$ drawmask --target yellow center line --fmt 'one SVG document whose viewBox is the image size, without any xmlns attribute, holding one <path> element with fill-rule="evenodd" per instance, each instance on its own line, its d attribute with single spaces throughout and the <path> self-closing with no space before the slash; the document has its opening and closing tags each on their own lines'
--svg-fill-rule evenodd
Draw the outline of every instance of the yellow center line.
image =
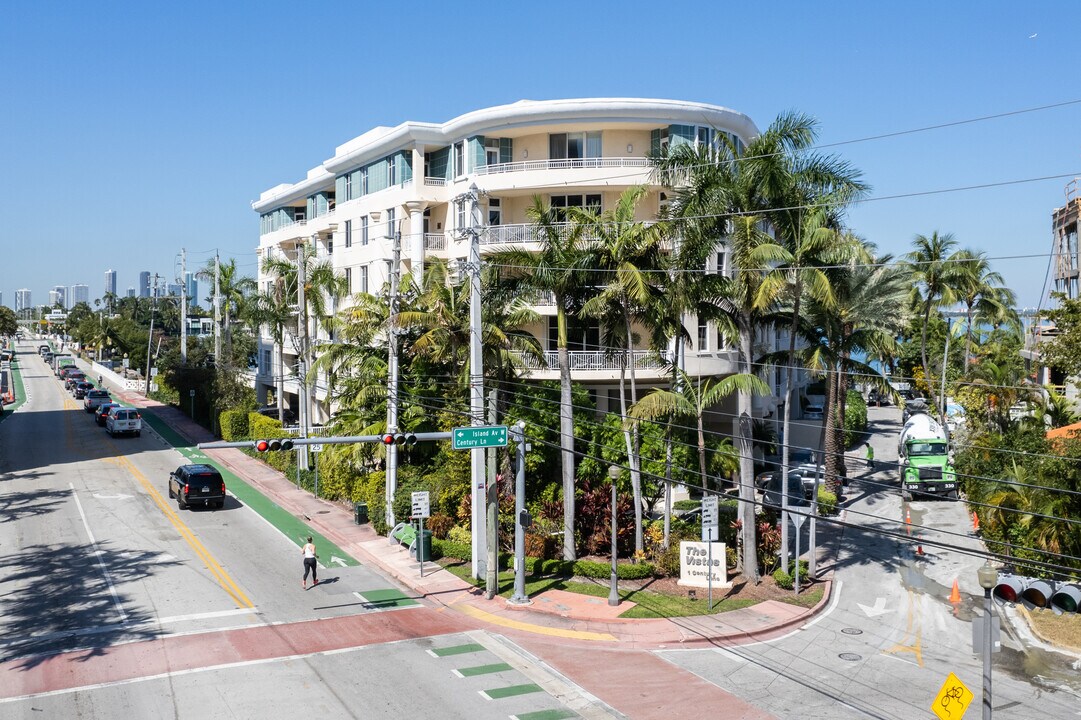
<svg viewBox="0 0 1081 720">
<path fill-rule="evenodd" d="M 922 623 L 916 623 L 914 592 L 908 589 L 907 626 L 905 636 L 902 641 L 883 651 L 888 654 L 894 654 L 902 652 L 909 652 L 913 654 L 919 667 L 923 668 L 922 651 Z M 906 644 L 907 639 L 912 641 Z"/>
<path fill-rule="evenodd" d="M 617 638 L 610 634 L 587 631 L 579 631 L 532 624 L 510 619 L 484 611 L 467 604 L 454 604 L 450 605 L 454 610 L 492 624 L 533 633 L 572 639 L 613 642 L 618 642 Z"/>
<path fill-rule="evenodd" d="M 184 522 L 179 517 L 145 475 L 124 456 L 117 456 L 116 461 L 136 478 L 159 508 L 201 559 L 207 568 L 217 579 L 222 588 L 235 600 L 240 607 L 253 608 L 253 603 L 220 565 Z"/>
</svg>

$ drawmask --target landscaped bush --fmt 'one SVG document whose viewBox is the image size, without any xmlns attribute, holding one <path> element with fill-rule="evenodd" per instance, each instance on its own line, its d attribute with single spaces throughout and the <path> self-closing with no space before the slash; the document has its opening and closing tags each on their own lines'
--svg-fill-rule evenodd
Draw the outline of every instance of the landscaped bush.
<svg viewBox="0 0 1081 720">
<path fill-rule="evenodd" d="M 369 521 L 376 532 L 384 536 L 389 531 L 385 519 L 385 473 L 381 471 L 375 471 L 357 477 L 354 482 L 352 494 L 352 502 L 365 502 L 368 507 Z"/>
<path fill-rule="evenodd" d="M 539 576 L 551 576 L 568 577 L 575 576 L 599 579 L 606 579 L 610 577 L 610 563 L 580 560 L 579 561 L 547 560 L 527 556 L 525 560 L 526 573 Z M 464 543 L 451 540 L 440 540 L 433 538 L 433 553 L 438 546 L 438 556 L 466 561 L 471 560 L 471 546 L 468 537 Z M 655 576 L 654 566 L 649 563 L 627 564 L 617 564 L 617 578 L 627 580 L 645 579 Z M 512 554 L 502 553 L 499 560 L 502 569 L 512 567 L 513 558 Z"/>
<path fill-rule="evenodd" d="M 263 416 L 258 413 L 253 412 L 248 414 L 248 431 L 251 438 L 258 439 L 269 439 L 293 437 L 284 430 L 280 422 L 276 419 Z M 255 455 L 279 472 L 288 473 L 290 467 L 295 459 L 295 450 L 287 451 L 271 451 Z"/>
<path fill-rule="evenodd" d="M 849 390 L 846 396 L 844 438 L 845 448 L 851 447 L 858 442 L 862 442 L 864 436 L 866 432 L 868 423 L 866 402 L 861 393 L 855 390 Z"/>
<path fill-rule="evenodd" d="M 249 419 L 247 410 L 228 410 L 222 412 L 219 417 L 221 436 L 223 440 L 231 442 L 245 440 L 249 439 Z"/>
<path fill-rule="evenodd" d="M 680 500 L 676 501 L 671 505 L 674 511 L 684 512 L 698 508 L 701 504 L 701 500 L 691 500 Z"/>
<path fill-rule="evenodd" d="M 448 515 L 441 513 L 434 513 L 428 520 L 426 524 L 428 529 L 430 529 L 434 538 L 442 540 L 447 539 L 449 532 L 454 526 L 454 520 Z"/>
<path fill-rule="evenodd" d="M 469 530 L 460 526 L 456 525 L 449 530 L 447 537 L 447 540 L 459 544 L 463 544 L 467 547 L 471 547 L 471 534 Z"/>
<path fill-rule="evenodd" d="M 318 465 L 320 497 L 332 500 L 350 499 L 353 494 L 353 487 L 358 475 L 347 455 L 343 453 L 330 450 L 312 456 Z"/>
<path fill-rule="evenodd" d="M 790 590 L 794 589 L 794 577 L 781 568 L 777 568 L 773 573 L 773 577 L 777 585 L 783 589 Z"/>
<path fill-rule="evenodd" d="M 838 500 L 837 495 L 820 487 L 818 493 L 818 510 L 821 515 L 831 516 L 837 513 Z"/>
<path fill-rule="evenodd" d="M 443 540 L 433 537 L 432 541 L 433 553 L 437 558 L 442 557 L 451 558 L 470 562 L 472 555 L 470 542 L 461 543 L 450 540 Z"/>
</svg>

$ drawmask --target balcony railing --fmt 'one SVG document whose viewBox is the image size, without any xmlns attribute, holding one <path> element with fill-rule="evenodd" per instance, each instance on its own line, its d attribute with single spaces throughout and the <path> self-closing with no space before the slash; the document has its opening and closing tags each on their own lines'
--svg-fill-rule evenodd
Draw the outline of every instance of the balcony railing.
<svg viewBox="0 0 1081 720">
<path fill-rule="evenodd" d="M 494 225 L 486 227 L 480 239 L 481 245 L 502 245 L 535 243 L 541 241 L 536 227 L 531 224 L 509 224 L 505 225 Z M 550 226 L 560 239 L 565 239 L 572 226 L 572 223 L 557 223 Z M 595 239 L 590 231 L 583 231 L 582 238 L 586 240 Z M 644 225 L 652 225 L 653 221 L 645 221 Z"/>
<path fill-rule="evenodd" d="M 446 235 L 443 233 L 424 233 L 424 246 L 426 250 L 437 250 L 441 251 L 446 249 Z"/>
<path fill-rule="evenodd" d="M 424 186 L 439 187 L 443 187 L 448 184 L 448 180 L 444 178 L 438 177 L 425 176 L 424 181 Z"/>
<path fill-rule="evenodd" d="M 607 158 L 544 159 L 529 161 L 502 163 L 478 167 L 474 172 L 478 175 L 490 175 L 516 172 L 573 169 L 635 168 L 647 168 L 651 165 L 647 158 L 637 157 L 613 157 Z"/>
<path fill-rule="evenodd" d="M 619 353 L 611 354 L 602 351 L 569 351 L 569 364 L 572 371 L 598 370 L 596 371 L 619 370 L 622 362 L 622 357 Z M 640 350 L 632 352 L 631 359 L 636 369 L 655 369 L 663 366 L 662 358 L 654 351 Z M 558 351 L 544 351 L 543 355 L 548 369 L 558 369 Z M 521 356 L 527 367 L 534 369 L 542 369 L 540 365 L 529 356 Z"/>
</svg>

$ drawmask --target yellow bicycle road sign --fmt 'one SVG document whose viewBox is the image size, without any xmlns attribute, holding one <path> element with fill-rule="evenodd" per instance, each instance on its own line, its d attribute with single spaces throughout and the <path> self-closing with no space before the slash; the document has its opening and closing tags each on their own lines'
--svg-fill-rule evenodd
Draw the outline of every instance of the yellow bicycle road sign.
<svg viewBox="0 0 1081 720">
<path fill-rule="evenodd" d="M 973 694 L 956 675 L 951 672 L 947 677 L 939 692 L 935 698 L 931 708 L 935 715 L 942 720 L 960 720 L 974 698 Z"/>
</svg>

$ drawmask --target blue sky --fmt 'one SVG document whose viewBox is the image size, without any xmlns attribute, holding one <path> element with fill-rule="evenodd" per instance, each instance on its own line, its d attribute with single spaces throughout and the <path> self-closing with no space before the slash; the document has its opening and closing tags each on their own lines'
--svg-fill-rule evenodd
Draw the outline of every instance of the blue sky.
<svg viewBox="0 0 1081 720">
<path fill-rule="evenodd" d="M 404 120 L 444 121 L 470 110 L 530 98 L 637 96 L 696 100 L 746 112 L 763 129 L 780 112 L 795 109 L 819 119 L 823 145 L 1080 99 L 1076 73 L 1080 4 L 1043 2 L 942 3 L 778 2 L 734 7 L 727 3 L 556 2 L 479 5 L 448 3 L 277 2 L 95 3 L 63 1 L 8 4 L 0 27 L 0 85 L 6 91 L 0 117 L 0 195 L 7 207 L 0 229 L 0 291 L 10 307 L 17 288 L 28 287 L 39 304 L 53 285 L 89 284 L 91 298 L 102 295 L 104 270 L 116 269 L 121 295 L 143 269 L 172 277 L 179 248 L 187 247 L 191 265 L 202 266 L 216 249 L 254 275 L 259 220 L 249 205 L 266 188 L 300 179 L 341 144 L 376 125 L 395 125 Z M 863 171 L 873 198 L 1049 176 L 1081 174 L 1081 103 L 1050 110 L 831 148 Z M 952 232 L 963 245 L 989 253 L 1025 306 L 1039 303 L 1051 245 L 1050 212 L 1064 203 L 1064 178 L 973 191 L 871 201 L 851 209 L 849 225 L 887 252 L 905 253 L 915 233 Z"/>
</svg>

